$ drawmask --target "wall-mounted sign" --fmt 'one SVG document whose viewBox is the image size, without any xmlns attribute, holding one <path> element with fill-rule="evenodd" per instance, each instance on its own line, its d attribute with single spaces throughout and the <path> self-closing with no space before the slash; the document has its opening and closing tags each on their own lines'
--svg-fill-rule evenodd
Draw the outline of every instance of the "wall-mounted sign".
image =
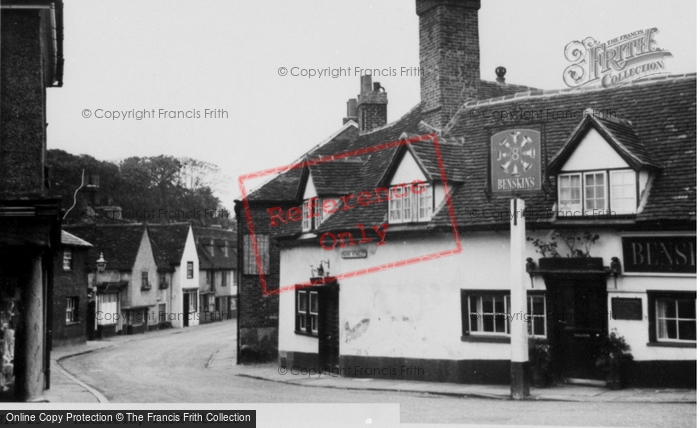
<svg viewBox="0 0 700 428">
<path fill-rule="evenodd" d="M 341 252 L 341 257 L 344 259 L 350 259 L 367 258 L 367 251 L 365 250 L 347 250 Z"/>
<path fill-rule="evenodd" d="M 611 298 L 612 309 L 612 318 L 616 320 L 643 320 L 642 299 L 638 298 Z"/>
<path fill-rule="evenodd" d="M 636 237 L 628 236 L 622 238 L 624 273 L 678 273 L 693 274 L 697 272 L 696 263 L 696 236 L 644 236 Z"/>
<path fill-rule="evenodd" d="M 536 191 L 542 189 L 541 146 L 541 133 L 535 130 L 527 129 L 512 129 L 493 134 L 490 143 L 491 165 L 491 189 L 493 193 L 501 193 L 514 194 L 527 191 Z"/>
</svg>

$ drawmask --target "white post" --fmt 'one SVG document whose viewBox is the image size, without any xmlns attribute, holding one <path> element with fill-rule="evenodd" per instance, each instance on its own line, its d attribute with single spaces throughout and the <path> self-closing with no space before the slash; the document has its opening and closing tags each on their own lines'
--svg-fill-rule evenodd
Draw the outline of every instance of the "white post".
<svg viewBox="0 0 700 428">
<path fill-rule="evenodd" d="M 525 205 L 524 201 L 516 197 L 511 200 L 511 207 L 510 272 L 511 291 L 510 300 L 510 324 L 511 346 L 511 398 L 515 400 L 522 400 L 529 395 L 528 356 L 528 335 L 525 315 L 528 311 L 527 306 L 526 281 L 524 276 L 525 264 L 525 255 L 526 233 L 525 220 L 523 216 Z"/>
</svg>

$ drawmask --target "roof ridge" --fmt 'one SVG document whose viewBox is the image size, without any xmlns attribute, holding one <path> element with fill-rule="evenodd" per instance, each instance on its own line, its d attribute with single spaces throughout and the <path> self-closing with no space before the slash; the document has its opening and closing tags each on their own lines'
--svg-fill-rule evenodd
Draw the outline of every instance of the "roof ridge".
<svg viewBox="0 0 700 428">
<path fill-rule="evenodd" d="M 683 74 L 659 76 L 647 77 L 633 81 L 627 84 L 610 88 L 605 88 L 599 85 L 575 88 L 567 88 L 547 90 L 536 90 L 523 92 L 492 98 L 480 100 L 471 100 L 464 103 L 460 108 L 455 116 L 464 108 L 476 106 L 497 104 L 515 99 L 528 99 L 560 95 L 566 94 L 613 90 L 625 87 L 657 83 L 668 80 L 683 80 L 697 77 L 697 72 Z"/>
</svg>

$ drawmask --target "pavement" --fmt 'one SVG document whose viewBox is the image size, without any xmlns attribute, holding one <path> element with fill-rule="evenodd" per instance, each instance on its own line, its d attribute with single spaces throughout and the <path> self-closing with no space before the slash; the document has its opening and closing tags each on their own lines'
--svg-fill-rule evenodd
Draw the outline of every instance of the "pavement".
<svg viewBox="0 0 700 428">
<path fill-rule="evenodd" d="M 274 364 L 236 365 L 236 345 L 230 345 L 213 353 L 206 364 L 207 369 L 216 370 L 224 370 L 236 376 L 308 387 L 329 388 L 352 390 L 385 391 L 461 397 L 485 398 L 499 400 L 510 400 L 510 387 L 506 385 L 472 385 L 445 383 L 353 378 L 325 374 L 310 376 L 295 374 L 290 370 L 285 370 Z M 688 389 L 654 389 L 628 388 L 620 390 L 612 390 L 598 387 L 575 385 L 558 385 L 545 388 L 532 388 L 529 400 L 579 402 L 681 403 L 697 403 L 697 391 Z M 90 341 L 83 345 L 69 346 L 53 349 L 51 360 L 52 375 L 51 388 L 44 393 L 44 400 L 51 402 L 76 403 L 105 403 L 109 401 L 101 392 L 79 380 L 63 369 L 60 363 L 64 359 L 118 345 L 119 342 L 107 341 Z"/>
</svg>

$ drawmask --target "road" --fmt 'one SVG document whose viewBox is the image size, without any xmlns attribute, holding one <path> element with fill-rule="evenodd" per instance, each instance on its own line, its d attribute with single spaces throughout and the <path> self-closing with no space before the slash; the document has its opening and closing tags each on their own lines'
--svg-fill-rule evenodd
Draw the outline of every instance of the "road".
<svg viewBox="0 0 700 428">
<path fill-rule="evenodd" d="M 183 329 L 158 331 L 146 334 L 113 338 L 114 346 L 109 348 L 63 360 L 60 364 L 79 379 L 101 391 L 111 402 L 124 403 L 162 402 L 169 403 L 290 403 L 294 402 L 315 403 L 401 403 L 401 423 L 419 423 L 417 422 L 516 425 L 554 425 L 648 427 L 696 427 L 696 405 L 685 404 L 612 403 L 526 402 L 435 396 L 410 393 L 392 393 L 373 391 L 356 391 L 298 386 L 235 376 L 229 369 L 208 369 L 206 365 L 213 353 L 225 346 L 227 341 L 235 341 L 236 327 L 235 321 L 226 321 Z"/>
</svg>

